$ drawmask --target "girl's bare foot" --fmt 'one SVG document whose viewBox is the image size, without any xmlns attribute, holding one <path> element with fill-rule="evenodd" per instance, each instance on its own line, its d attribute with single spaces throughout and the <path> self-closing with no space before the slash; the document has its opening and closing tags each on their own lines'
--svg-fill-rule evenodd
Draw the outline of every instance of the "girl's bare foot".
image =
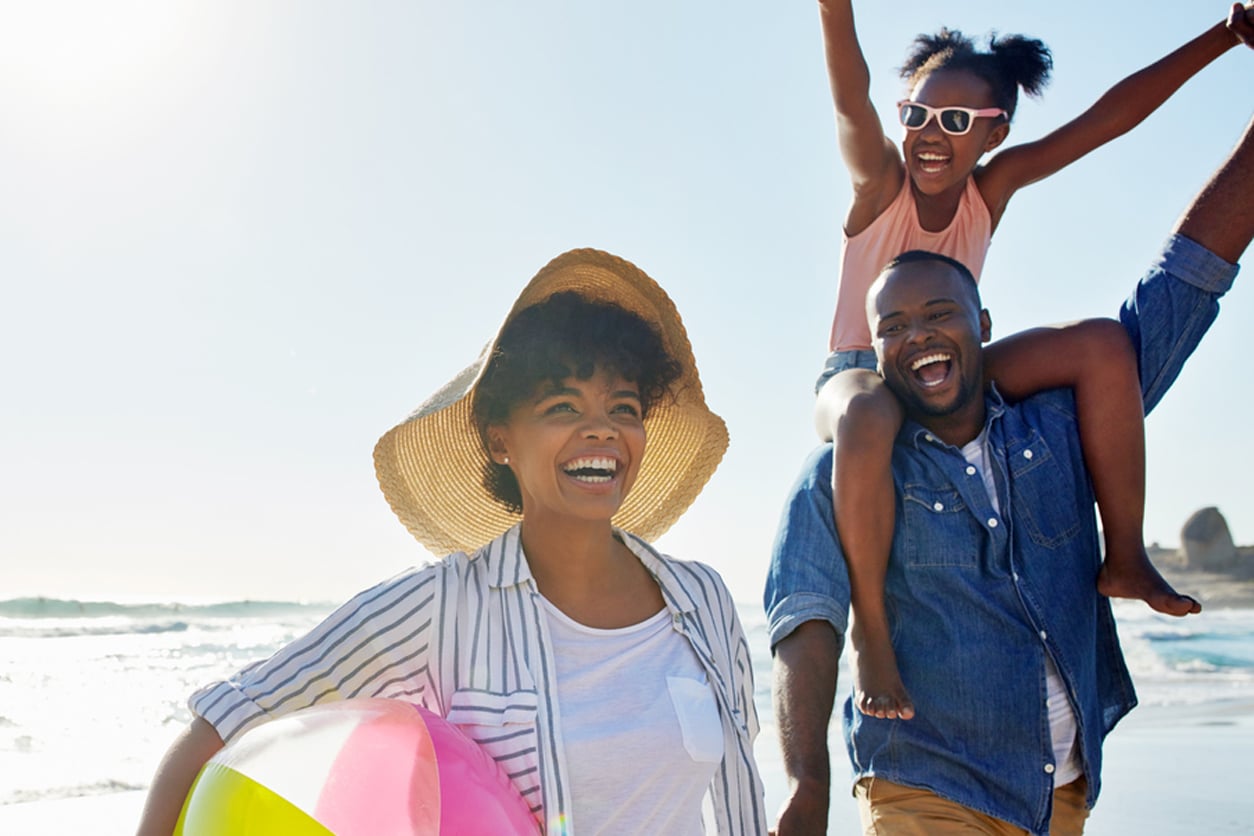
<svg viewBox="0 0 1254 836">
<path fill-rule="evenodd" d="M 1129 553 L 1112 557 L 1109 553 L 1099 573 L 1097 584 L 1098 591 L 1107 597 L 1141 599 L 1156 611 L 1179 617 L 1202 612 L 1202 605 L 1192 597 L 1177 593 L 1153 565 L 1142 547 Z"/>
<path fill-rule="evenodd" d="M 891 643 L 887 638 L 873 638 L 859 630 L 856 617 L 851 632 L 851 641 L 854 651 L 855 682 L 854 705 L 861 713 L 883 719 L 911 719 L 915 713 L 914 706 L 900 677 Z"/>
</svg>

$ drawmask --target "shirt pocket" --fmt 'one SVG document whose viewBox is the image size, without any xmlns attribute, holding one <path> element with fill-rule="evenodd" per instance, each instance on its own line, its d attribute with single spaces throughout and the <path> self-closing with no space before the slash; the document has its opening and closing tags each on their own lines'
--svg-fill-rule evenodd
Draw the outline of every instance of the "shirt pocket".
<svg viewBox="0 0 1254 836">
<path fill-rule="evenodd" d="M 1051 549 L 1066 545 L 1081 531 L 1083 497 L 1088 496 L 1091 504 L 1091 494 L 1085 485 L 1077 485 L 1074 475 L 1069 476 L 1040 436 L 1034 433 L 1025 440 L 1010 440 L 1006 447 L 1007 465 L 1011 482 L 1010 494 L 1017 522 L 1035 545 Z"/>
<path fill-rule="evenodd" d="M 957 489 L 952 487 L 936 487 L 920 483 L 905 483 L 902 489 L 902 518 L 897 525 L 895 535 L 901 539 L 900 551 L 908 567 L 978 567 L 985 532 L 977 523 Z"/>
<path fill-rule="evenodd" d="M 681 730 L 684 747 L 694 762 L 710 763 L 721 761 L 724 750 L 723 730 L 714 696 L 707 681 L 681 677 L 667 676 L 667 683 L 670 699 Z"/>
</svg>

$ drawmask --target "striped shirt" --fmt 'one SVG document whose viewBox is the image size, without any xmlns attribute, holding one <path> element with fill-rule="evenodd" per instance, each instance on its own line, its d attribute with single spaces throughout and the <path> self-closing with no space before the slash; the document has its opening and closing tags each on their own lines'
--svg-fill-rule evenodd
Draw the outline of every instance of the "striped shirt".
<svg viewBox="0 0 1254 836">
<path fill-rule="evenodd" d="M 228 680 L 211 684 L 193 694 L 188 705 L 228 742 L 265 719 L 327 701 L 358 697 L 387 697 L 418 703 L 460 727 L 503 767 L 547 834 L 574 835 L 570 783 L 563 745 L 552 646 L 540 597 L 522 549 L 517 525 L 473 554 L 455 553 L 432 565 L 407 571 L 357 595 L 309 633 L 263 661 L 248 666 Z M 637 537 L 621 531 L 616 533 L 657 580 L 674 629 L 689 641 L 715 692 L 724 734 L 724 756 L 708 790 L 718 834 L 766 834 L 763 786 L 753 759 L 753 742 L 758 732 L 749 649 L 731 597 L 718 573 L 703 564 L 668 558 Z"/>
</svg>

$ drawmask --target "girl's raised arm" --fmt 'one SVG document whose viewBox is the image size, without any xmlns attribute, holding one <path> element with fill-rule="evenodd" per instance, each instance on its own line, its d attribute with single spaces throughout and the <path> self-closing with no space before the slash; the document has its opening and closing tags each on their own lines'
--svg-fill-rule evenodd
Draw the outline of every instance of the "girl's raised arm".
<svg viewBox="0 0 1254 836">
<path fill-rule="evenodd" d="M 840 150 L 852 182 L 854 197 L 845 224 L 847 234 L 855 234 L 864 228 L 888 206 L 900 188 L 905 172 L 896 144 L 886 135 L 870 97 L 870 73 L 856 35 L 851 0 L 819 0 L 827 66 L 835 107 Z"/>
<path fill-rule="evenodd" d="M 1234 3 L 1226 20 L 1215 25 L 1162 58 L 1117 83 L 1083 113 L 1039 140 L 1010 147 L 993 157 L 978 175 L 980 191 L 996 223 L 1010 198 L 1019 188 L 1048 177 L 1093 150 L 1137 126 L 1194 75 L 1225 52 L 1241 43 L 1254 46 L 1254 4 Z"/>
</svg>

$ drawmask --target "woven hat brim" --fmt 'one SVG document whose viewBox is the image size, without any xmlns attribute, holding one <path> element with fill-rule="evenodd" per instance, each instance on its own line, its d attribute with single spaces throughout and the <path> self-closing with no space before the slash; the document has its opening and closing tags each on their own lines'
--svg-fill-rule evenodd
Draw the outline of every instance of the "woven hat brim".
<svg viewBox="0 0 1254 836">
<path fill-rule="evenodd" d="M 528 283 L 506 317 L 507 323 L 517 312 L 562 291 L 572 290 L 590 299 L 615 303 L 638 314 L 657 328 L 669 353 L 684 371 L 672 388 L 673 398 L 654 404 L 646 421 L 646 450 L 636 481 L 612 523 L 651 541 L 662 534 L 687 510 L 717 468 L 728 445 L 726 423 L 706 406 L 688 336 L 673 302 L 657 283 L 629 262 L 602 251 L 585 249 L 569 251 L 553 260 Z M 485 455 L 471 415 L 470 396 L 497 341 L 496 336 L 478 359 L 378 441 L 374 453 L 376 472 L 383 494 L 400 520 L 419 542 L 435 554 L 474 550 L 498 536 L 521 519 L 493 500 L 481 483 Z"/>
</svg>

